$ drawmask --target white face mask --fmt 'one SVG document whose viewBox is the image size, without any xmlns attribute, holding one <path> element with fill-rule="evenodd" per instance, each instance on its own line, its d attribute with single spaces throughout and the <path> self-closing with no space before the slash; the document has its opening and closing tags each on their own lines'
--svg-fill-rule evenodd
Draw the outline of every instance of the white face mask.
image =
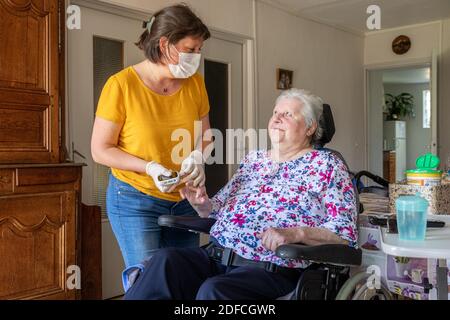
<svg viewBox="0 0 450 320">
<path fill-rule="evenodd" d="M 170 71 L 175 78 L 188 78 L 195 74 L 198 69 L 200 65 L 201 57 L 201 53 L 188 53 L 180 52 L 174 47 L 178 53 L 179 57 L 179 62 L 177 65 L 171 64 L 168 65 Z"/>
</svg>

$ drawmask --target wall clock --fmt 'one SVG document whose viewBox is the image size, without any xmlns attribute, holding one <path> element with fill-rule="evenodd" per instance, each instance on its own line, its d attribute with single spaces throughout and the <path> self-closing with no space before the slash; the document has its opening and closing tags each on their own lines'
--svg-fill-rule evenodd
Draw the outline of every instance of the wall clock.
<svg viewBox="0 0 450 320">
<path fill-rule="evenodd" d="M 409 51 L 409 50 L 411 47 L 411 41 L 409 37 L 404 35 L 400 35 L 393 40 L 392 44 L 392 48 L 393 52 L 399 55 L 404 54 Z"/>
</svg>

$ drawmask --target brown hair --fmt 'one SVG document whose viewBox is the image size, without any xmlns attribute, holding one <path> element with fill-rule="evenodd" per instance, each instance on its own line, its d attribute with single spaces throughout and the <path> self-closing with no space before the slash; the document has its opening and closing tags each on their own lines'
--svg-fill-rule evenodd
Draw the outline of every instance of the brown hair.
<svg viewBox="0 0 450 320">
<path fill-rule="evenodd" d="M 185 3 L 167 7 L 162 9 L 155 13 L 151 19 L 143 23 L 143 27 L 147 29 L 147 25 L 152 19 L 153 21 L 150 27 L 150 34 L 148 30 L 146 30 L 142 33 L 139 40 L 136 44 L 144 53 L 145 57 L 154 63 L 160 63 L 162 59 L 162 53 L 159 46 L 160 38 L 167 37 L 169 44 L 175 44 L 182 39 L 188 36 L 197 37 L 207 40 L 210 36 L 210 32 L 204 23 L 193 12 Z"/>
</svg>

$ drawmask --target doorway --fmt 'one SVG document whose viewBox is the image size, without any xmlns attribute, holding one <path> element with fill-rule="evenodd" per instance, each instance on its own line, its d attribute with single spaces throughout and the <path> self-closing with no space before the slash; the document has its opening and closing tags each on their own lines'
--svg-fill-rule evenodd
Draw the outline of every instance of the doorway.
<svg viewBox="0 0 450 320">
<path fill-rule="evenodd" d="M 228 117 L 229 112 L 228 108 L 229 104 L 228 98 L 229 94 L 229 68 L 228 64 L 205 59 L 204 64 L 205 82 L 210 104 L 215 107 L 210 109 L 209 115 L 211 127 L 217 129 L 222 133 L 223 139 L 214 140 L 214 144 L 222 143 L 226 146 L 226 130 L 229 124 Z M 228 165 L 223 161 L 221 163 L 206 164 L 205 167 L 207 193 L 210 197 L 216 194 L 229 180 Z M 223 156 L 222 161 L 227 155 L 226 148 L 222 148 Z M 216 146 L 212 153 L 213 158 L 218 151 Z"/>
<path fill-rule="evenodd" d="M 416 167 L 415 160 L 421 155 L 428 153 L 437 153 L 436 131 L 437 133 L 436 119 L 437 107 L 434 100 L 436 99 L 433 85 L 432 64 L 426 64 L 404 67 L 388 68 L 369 70 L 367 74 L 367 106 L 368 148 L 368 170 L 373 173 L 382 177 L 392 183 L 404 181 L 405 177 L 405 171 Z"/>
<path fill-rule="evenodd" d="M 243 44 L 238 41 L 231 40 L 218 36 L 213 33 L 211 38 L 206 41 L 202 53 L 202 62 L 200 66 L 200 72 L 204 77 L 210 105 L 210 118 L 211 128 L 217 129 L 221 132 L 223 139 L 223 164 L 218 164 L 206 165 L 207 180 L 206 183 L 210 196 L 214 195 L 229 180 L 236 170 L 241 159 L 239 157 L 243 152 L 241 144 L 237 143 L 231 135 L 227 140 L 226 129 L 243 129 L 244 125 L 243 120 L 244 114 L 243 91 Z M 227 152 L 234 156 L 232 163 L 227 163 Z"/>
</svg>

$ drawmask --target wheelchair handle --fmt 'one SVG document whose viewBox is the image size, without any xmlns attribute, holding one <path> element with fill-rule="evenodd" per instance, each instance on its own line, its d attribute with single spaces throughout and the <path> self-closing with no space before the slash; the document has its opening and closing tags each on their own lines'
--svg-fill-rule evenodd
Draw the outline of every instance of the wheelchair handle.
<svg viewBox="0 0 450 320">
<path fill-rule="evenodd" d="M 355 176 L 356 185 L 358 186 L 360 181 L 361 177 L 365 176 L 369 178 L 380 185 L 386 188 L 389 186 L 389 181 L 388 181 L 377 175 L 370 173 L 372 172 L 364 171 L 365 170 L 358 172 Z"/>
</svg>

